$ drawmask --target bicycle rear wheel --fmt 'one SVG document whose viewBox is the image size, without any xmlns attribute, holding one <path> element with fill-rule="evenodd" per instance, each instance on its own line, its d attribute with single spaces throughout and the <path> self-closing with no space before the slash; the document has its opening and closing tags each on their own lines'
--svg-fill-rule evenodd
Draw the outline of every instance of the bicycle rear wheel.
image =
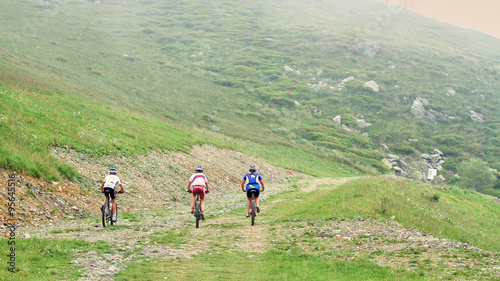
<svg viewBox="0 0 500 281">
<path fill-rule="evenodd" d="M 198 192 L 195 204 L 195 210 L 196 224 L 196 228 L 199 228 L 199 224 L 201 216 L 201 210 L 199 194 Z"/>
</svg>

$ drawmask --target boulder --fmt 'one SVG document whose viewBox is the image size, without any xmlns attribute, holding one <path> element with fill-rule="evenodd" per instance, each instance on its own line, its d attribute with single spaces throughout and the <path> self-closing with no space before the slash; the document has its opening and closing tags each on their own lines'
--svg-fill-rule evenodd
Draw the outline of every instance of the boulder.
<svg viewBox="0 0 500 281">
<path fill-rule="evenodd" d="M 449 90 L 445 93 L 449 96 L 451 95 L 455 95 L 456 93 L 456 91 L 454 90 Z"/>
<path fill-rule="evenodd" d="M 285 65 L 284 68 L 285 70 L 290 72 L 294 71 L 292 68 L 287 65 Z"/>
<path fill-rule="evenodd" d="M 392 154 L 388 154 L 387 157 L 388 160 L 392 162 L 398 161 L 399 159 L 400 158 L 396 155 Z"/>
<path fill-rule="evenodd" d="M 346 84 L 346 83 L 354 80 L 354 78 L 355 77 L 351 76 L 347 78 L 346 78 L 341 81 L 341 84 Z"/>
<path fill-rule="evenodd" d="M 370 42 L 363 42 L 361 43 L 355 44 L 353 47 L 353 52 L 356 53 L 361 54 L 367 57 L 374 57 L 379 53 L 380 49 L 380 47 L 378 43 Z"/>
<path fill-rule="evenodd" d="M 364 88 L 372 90 L 374 92 L 379 92 L 379 88 L 378 84 L 374 81 L 369 81 L 364 84 Z"/>
<path fill-rule="evenodd" d="M 341 116 L 337 115 L 336 117 L 332 119 L 333 123 L 338 126 L 341 126 Z"/>
<path fill-rule="evenodd" d="M 341 127 L 347 131 L 351 131 L 349 127 L 348 127 L 344 124 L 340 125 L 343 126 Z"/>
<path fill-rule="evenodd" d="M 425 119 L 426 114 L 425 109 L 420 98 L 417 98 L 411 107 L 411 114 L 415 116 L 418 119 Z"/>
<path fill-rule="evenodd" d="M 388 159 L 385 158 L 381 160 L 382 163 L 390 169 L 391 169 L 393 165 L 392 164 Z"/>
<path fill-rule="evenodd" d="M 361 128 L 365 128 L 371 126 L 372 126 L 372 124 L 367 122 L 363 119 L 357 119 L 357 126 Z"/>
<path fill-rule="evenodd" d="M 484 121 L 484 115 L 476 112 L 472 110 L 470 110 L 469 113 L 470 113 L 470 117 L 474 122 L 481 123 Z"/>
<path fill-rule="evenodd" d="M 438 175 L 440 176 L 435 177 L 433 181 L 439 184 L 441 183 L 445 183 L 446 181 L 446 180 L 442 175 Z"/>
<path fill-rule="evenodd" d="M 438 154 L 442 156 L 445 154 L 441 151 L 437 149 L 434 149 L 432 153 L 433 154 Z"/>
</svg>

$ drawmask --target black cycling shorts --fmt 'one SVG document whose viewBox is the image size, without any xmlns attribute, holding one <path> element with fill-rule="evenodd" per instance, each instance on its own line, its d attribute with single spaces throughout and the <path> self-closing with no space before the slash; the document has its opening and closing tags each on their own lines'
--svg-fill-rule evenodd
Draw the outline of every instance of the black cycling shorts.
<svg viewBox="0 0 500 281">
<path fill-rule="evenodd" d="M 115 189 L 107 187 L 104 188 L 104 193 L 109 192 L 110 194 L 111 199 L 114 200 L 116 197 L 116 193 Z"/>
</svg>

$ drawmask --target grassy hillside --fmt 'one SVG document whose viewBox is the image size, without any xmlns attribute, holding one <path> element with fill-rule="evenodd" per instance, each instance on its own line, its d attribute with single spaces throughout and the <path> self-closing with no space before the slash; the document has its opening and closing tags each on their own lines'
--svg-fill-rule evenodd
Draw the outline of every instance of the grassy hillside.
<svg viewBox="0 0 500 281">
<path fill-rule="evenodd" d="M 467 243 L 488 250 L 499 251 L 499 237 L 496 233 L 500 227 L 498 219 L 500 204 L 493 199 L 477 192 L 454 187 L 440 188 L 436 189 L 425 185 L 403 180 L 397 180 L 389 178 L 368 178 L 350 182 L 334 190 L 327 189 L 333 185 L 325 184 L 321 186 L 327 190 L 319 190 L 303 195 L 299 198 L 292 193 L 290 199 L 295 198 L 294 209 L 290 210 L 285 207 L 286 203 L 278 204 L 274 210 L 280 222 L 308 221 L 353 220 L 359 220 L 372 219 L 386 221 L 395 220 L 409 228 L 415 228 L 438 237 L 451 239 Z"/>
<path fill-rule="evenodd" d="M 222 134 L 266 145 L 284 146 L 320 154 L 368 173 L 386 172 L 386 168 L 378 162 L 384 155 L 374 151 L 382 143 L 387 144 L 393 153 L 415 155 L 439 148 L 449 157 L 446 169 L 453 171 L 461 160 L 472 157 L 484 158 L 494 168 L 500 168 L 498 141 L 500 134 L 498 110 L 499 102 L 500 40 L 481 34 L 457 28 L 399 9 L 368 0 L 346 1 L 239 1 L 228 4 L 223 1 L 204 2 L 200 1 L 104 1 L 100 4 L 80 0 L 43 2 L 10 2 L 1 12 L 0 22 L 4 28 L 0 37 L 0 82 L 17 87 L 24 84 L 23 78 L 13 83 L 12 76 L 31 77 L 55 89 L 104 102 L 142 114 L 206 129 L 216 126 Z M 410 108 L 417 97 L 429 100 L 424 108 L 438 117 L 419 120 L 410 113 Z M 380 52 L 373 58 L 362 55 L 354 44 L 372 40 L 380 45 Z M 348 131 L 332 124 L 331 119 L 338 115 L 342 116 L 342 123 L 355 130 Z M 381 88 L 377 93 L 363 88 L 364 82 L 375 80 Z M 469 116 L 470 109 L 484 115 L 484 123 L 475 123 Z M 356 119 L 363 119 L 373 125 L 366 128 L 358 128 Z M 351 76 L 355 78 L 340 89 L 339 82 Z M 447 95 L 447 90 L 454 90 L 456 95 Z"/>
<path fill-rule="evenodd" d="M 63 177 L 73 180 L 79 179 L 79 175 L 74 168 L 55 159 L 51 154 L 51 150 L 63 147 L 69 147 L 88 156 L 113 155 L 133 156 L 137 154 L 145 154 L 153 150 L 188 151 L 192 145 L 210 143 L 222 147 L 234 148 L 280 166 L 319 176 L 350 176 L 356 172 L 348 165 L 337 162 L 337 158 L 330 158 L 310 149 L 301 150 L 281 145 L 267 145 L 245 142 L 202 129 L 184 130 L 163 121 L 125 110 L 118 110 L 114 103 L 103 104 L 75 95 L 52 90 L 24 90 L 0 86 L 0 166 L 50 181 L 58 181 Z"/>
</svg>

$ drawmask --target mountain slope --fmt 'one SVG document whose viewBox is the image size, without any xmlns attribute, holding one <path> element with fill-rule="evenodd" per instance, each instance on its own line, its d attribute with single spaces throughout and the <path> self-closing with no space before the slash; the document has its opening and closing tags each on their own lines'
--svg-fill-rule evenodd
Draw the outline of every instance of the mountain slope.
<svg viewBox="0 0 500 281">
<path fill-rule="evenodd" d="M 2 14 L 2 24 L 5 28 L 0 56 L 4 72 L 22 73 L 64 91 L 106 102 L 115 101 L 116 106 L 188 126 L 219 129 L 219 133 L 260 143 L 285 145 L 318 153 L 353 166 L 364 172 L 375 173 L 388 170 L 379 161 L 385 155 L 374 151 L 382 143 L 386 144 L 392 153 L 416 155 L 438 148 L 448 156 L 446 169 L 453 172 L 460 160 L 478 156 L 489 162 L 492 168 L 500 168 L 498 141 L 500 131 L 498 111 L 499 96 L 500 40 L 425 18 L 408 11 L 371 1 L 325 1 L 302 1 L 237 1 L 230 5 L 222 1 L 205 2 L 201 1 L 104 1 L 99 4 L 87 1 L 55 1 L 42 4 L 17 2 L 8 4 Z M 365 45 L 356 45 L 368 41 L 375 42 L 380 48 L 373 57 L 366 57 Z M 366 89 L 364 83 L 373 80 L 379 85 L 379 92 Z M 351 132 L 330 122 L 337 115 Z M 481 124 L 471 120 L 471 110 L 483 116 Z M 412 115 L 412 105 L 421 100 L 421 109 Z M 359 120 L 364 120 L 372 126 L 358 127 Z M 3 83 L 11 83 L 9 76 L 3 75 Z M 352 75 L 352 81 L 341 82 Z"/>
</svg>

